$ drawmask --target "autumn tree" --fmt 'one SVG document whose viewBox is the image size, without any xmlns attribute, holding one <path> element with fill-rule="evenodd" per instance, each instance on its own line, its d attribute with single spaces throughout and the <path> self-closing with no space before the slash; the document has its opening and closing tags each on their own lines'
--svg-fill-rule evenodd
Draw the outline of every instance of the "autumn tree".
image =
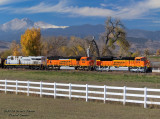
<svg viewBox="0 0 160 119">
<path fill-rule="evenodd" d="M 70 56 L 87 56 L 87 54 L 88 42 L 84 39 L 79 38 L 72 36 L 71 35 L 68 45 L 68 49 L 69 47 L 67 55 Z"/>
<path fill-rule="evenodd" d="M 144 56 L 146 56 L 147 57 L 150 53 L 148 48 L 144 50 Z"/>
<path fill-rule="evenodd" d="M 57 37 L 51 36 L 53 37 L 44 38 L 46 39 L 42 41 L 45 41 L 43 42 L 43 46 L 42 51 L 43 49 L 42 53 L 43 52 L 42 54 L 49 56 L 64 56 L 65 52 L 66 52 L 66 48 L 67 44 L 68 41 L 66 37 L 59 36 Z"/>
<path fill-rule="evenodd" d="M 124 25 L 123 25 L 119 19 L 113 19 L 110 17 L 108 17 L 106 21 L 105 33 L 102 36 L 102 38 L 104 41 L 102 48 L 102 52 L 101 50 L 103 56 L 105 55 L 112 54 L 112 51 L 116 49 L 116 46 L 119 46 L 119 51 L 122 53 L 126 52 L 126 54 L 129 49 L 130 45 L 126 39 L 126 34 Z"/>
<path fill-rule="evenodd" d="M 13 41 L 11 44 L 10 49 L 12 53 L 12 56 L 20 56 L 21 55 L 20 50 L 20 45 L 15 42 L 17 41 Z"/>
<path fill-rule="evenodd" d="M 7 58 L 7 57 L 12 55 L 12 53 L 11 49 L 9 49 L 4 51 L 0 54 L 1 58 Z"/>
<path fill-rule="evenodd" d="M 109 49 L 109 46 L 106 45 L 105 37 L 104 34 L 101 34 L 100 38 L 98 42 L 99 52 L 100 56 L 112 56 L 113 54 L 112 50 Z"/>
<path fill-rule="evenodd" d="M 9 49 L 4 51 L 0 54 L 1 56 L 1 58 L 7 58 L 7 56 L 12 56 L 10 55 L 15 56 L 20 56 L 21 54 L 20 49 L 21 51 L 20 46 L 20 45 L 15 42 L 17 41 L 13 41 L 10 45 L 10 48 Z"/>
<path fill-rule="evenodd" d="M 21 35 L 21 42 L 22 52 L 24 56 L 36 56 L 40 55 L 41 51 L 41 42 L 40 37 L 41 39 L 41 34 L 40 29 L 33 28 L 31 29 L 27 29 L 23 35 Z"/>
<path fill-rule="evenodd" d="M 156 54 L 158 57 L 160 54 L 160 49 L 157 49 Z"/>
<path fill-rule="evenodd" d="M 48 56 L 49 50 L 49 43 L 46 41 L 44 40 L 46 39 L 42 39 L 41 54 L 41 55 Z"/>
<path fill-rule="evenodd" d="M 131 56 L 133 57 L 137 57 L 141 55 L 140 51 L 138 50 L 137 49 L 134 53 L 133 52 Z"/>
</svg>

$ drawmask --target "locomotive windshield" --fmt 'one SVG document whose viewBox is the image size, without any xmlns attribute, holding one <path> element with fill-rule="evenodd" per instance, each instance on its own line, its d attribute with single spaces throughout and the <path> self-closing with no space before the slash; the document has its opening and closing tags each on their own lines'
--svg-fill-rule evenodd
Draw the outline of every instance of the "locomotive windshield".
<svg viewBox="0 0 160 119">
<path fill-rule="evenodd" d="M 88 56 L 87 61 L 91 60 L 90 56 L 89 58 Z"/>
<path fill-rule="evenodd" d="M 142 58 L 141 61 L 146 61 L 146 59 L 144 58 Z"/>
<path fill-rule="evenodd" d="M 136 61 L 140 61 L 140 59 L 136 59 Z"/>
</svg>

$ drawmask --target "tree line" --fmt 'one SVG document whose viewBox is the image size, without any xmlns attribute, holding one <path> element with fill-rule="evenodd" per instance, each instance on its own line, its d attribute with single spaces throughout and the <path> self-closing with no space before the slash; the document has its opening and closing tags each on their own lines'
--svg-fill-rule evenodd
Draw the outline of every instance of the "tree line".
<svg viewBox="0 0 160 119">
<path fill-rule="evenodd" d="M 84 38 L 74 37 L 76 36 L 67 37 L 61 36 L 55 37 L 57 36 L 48 37 L 46 38 L 41 36 L 41 30 L 36 28 L 28 29 L 25 32 L 21 37 L 20 43 L 16 43 L 14 40 L 11 44 L 10 49 L 5 51 L 1 53 L 1 57 L 5 58 L 10 55 L 17 56 L 38 56 L 42 55 L 47 56 L 87 56 L 87 49 L 90 48 L 89 52 L 90 56 L 94 57 L 107 56 L 136 56 L 140 55 L 139 51 L 131 52 L 129 51 L 130 45 L 128 41 L 126 39 L 126 33 L 125 28 L 121 21 L 118 19 L 114 19 L 110 17 L 108 17 L 105 23 L 105 32 L 101 34 L 99 39 L 97 40 L 93 39 L 93 36 L 88 36 Z M 145 54 L 148 55 L 149 52 L 146 48 Z"/>
</svg>

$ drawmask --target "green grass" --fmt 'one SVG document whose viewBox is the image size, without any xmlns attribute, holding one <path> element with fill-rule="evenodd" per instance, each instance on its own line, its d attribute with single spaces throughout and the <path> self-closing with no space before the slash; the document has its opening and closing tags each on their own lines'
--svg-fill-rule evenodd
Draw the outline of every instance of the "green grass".
<svg viewBox="0 0 160 119">
<path fill-rule="evenodd" d="M 34 97 L 22 95 L 10 94 L 6 94 L 0 93 L 1 97 L 0 98 L 0 119 L 159 119 L 160 116 L 159 109 L 145 109 L 144 110 L 143 105 L 137 106 L 123 106 L 122 103 L 117 104 L 113 103 L 108 103 L 104 104 L 103 102 L 91 102 L 91 101 L 86 103 L 85 100 L 78 100 L 72 99 L 72 100 L 60 98 L 56 99 L 50 98 L 44 98 Z M 20 115 L 27 115 L 26 117 L 22 116 Z M 19 115 L 17 116 L 12 116 L 14 115 Z"/>
<path fill-rule="evenodd" d="M 148 59 L 152 62 L 160 62 L 160 56 L 148 56 Z"/>
<path fill-rule="evenodd" d="M 149 56 L 149 58 L 151 58 L 160 59 L 160 56 Z"/>
<path fill-rule="evenodd" d="M 65 71 L 44 71 L 18 70 L 5 70 L 1 69 L 0 71 L 0 75 L 1 79 L 5 79 L 24 80 L 45 81 L 50 82 L 55 82 L 74 83 L 81 83 L 85 84 L 86 83 L 90 84 L 111 85 L 123 86 L 125 85 L 134 86 L 138 86 L 142 87 L 145 86 L 160 87 L 160 74 L 155 74 L 149 73 L 151 74 L 147 74 L 139 73 L 141 74 L 134 73 L 124 72 L 126 73 L 118 72 L 111 72 L 113 73 L 107 72 L 89 72 Z"/>
</svg>

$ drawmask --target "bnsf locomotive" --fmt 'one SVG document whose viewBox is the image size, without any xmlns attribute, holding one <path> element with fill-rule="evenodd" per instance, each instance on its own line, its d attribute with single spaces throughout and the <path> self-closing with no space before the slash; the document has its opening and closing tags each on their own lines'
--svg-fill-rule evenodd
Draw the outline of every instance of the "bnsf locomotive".
<svg viewBox="0 0 160 119">
<path fill-rule="evenodd" d="M 76 57 L 70 57 L 54 56 L 50 57 L 40 56 L 30 56 L 26 57 L 20 56 L 8 56 L 6 60 L 2 63 L 2 67 L 5 68 L 19 68 L 38 69 L 51 69 L 49 70 L 55 69 L 59 70 L 60 68 L 64 66 L 73 67 L 76 69 L 74 70 L 94 70 L 101 71 L 106 70 L 104 71 L 119 70 L 126 70 L 134 72 L 151 72 L 151 70 L 150 61 L 145 57 L 118 57 L 120 58 L 114 57 L 97 57 L 95 61 L 90 57 L 80 57 L 82 56 Z"/>
</svg>

